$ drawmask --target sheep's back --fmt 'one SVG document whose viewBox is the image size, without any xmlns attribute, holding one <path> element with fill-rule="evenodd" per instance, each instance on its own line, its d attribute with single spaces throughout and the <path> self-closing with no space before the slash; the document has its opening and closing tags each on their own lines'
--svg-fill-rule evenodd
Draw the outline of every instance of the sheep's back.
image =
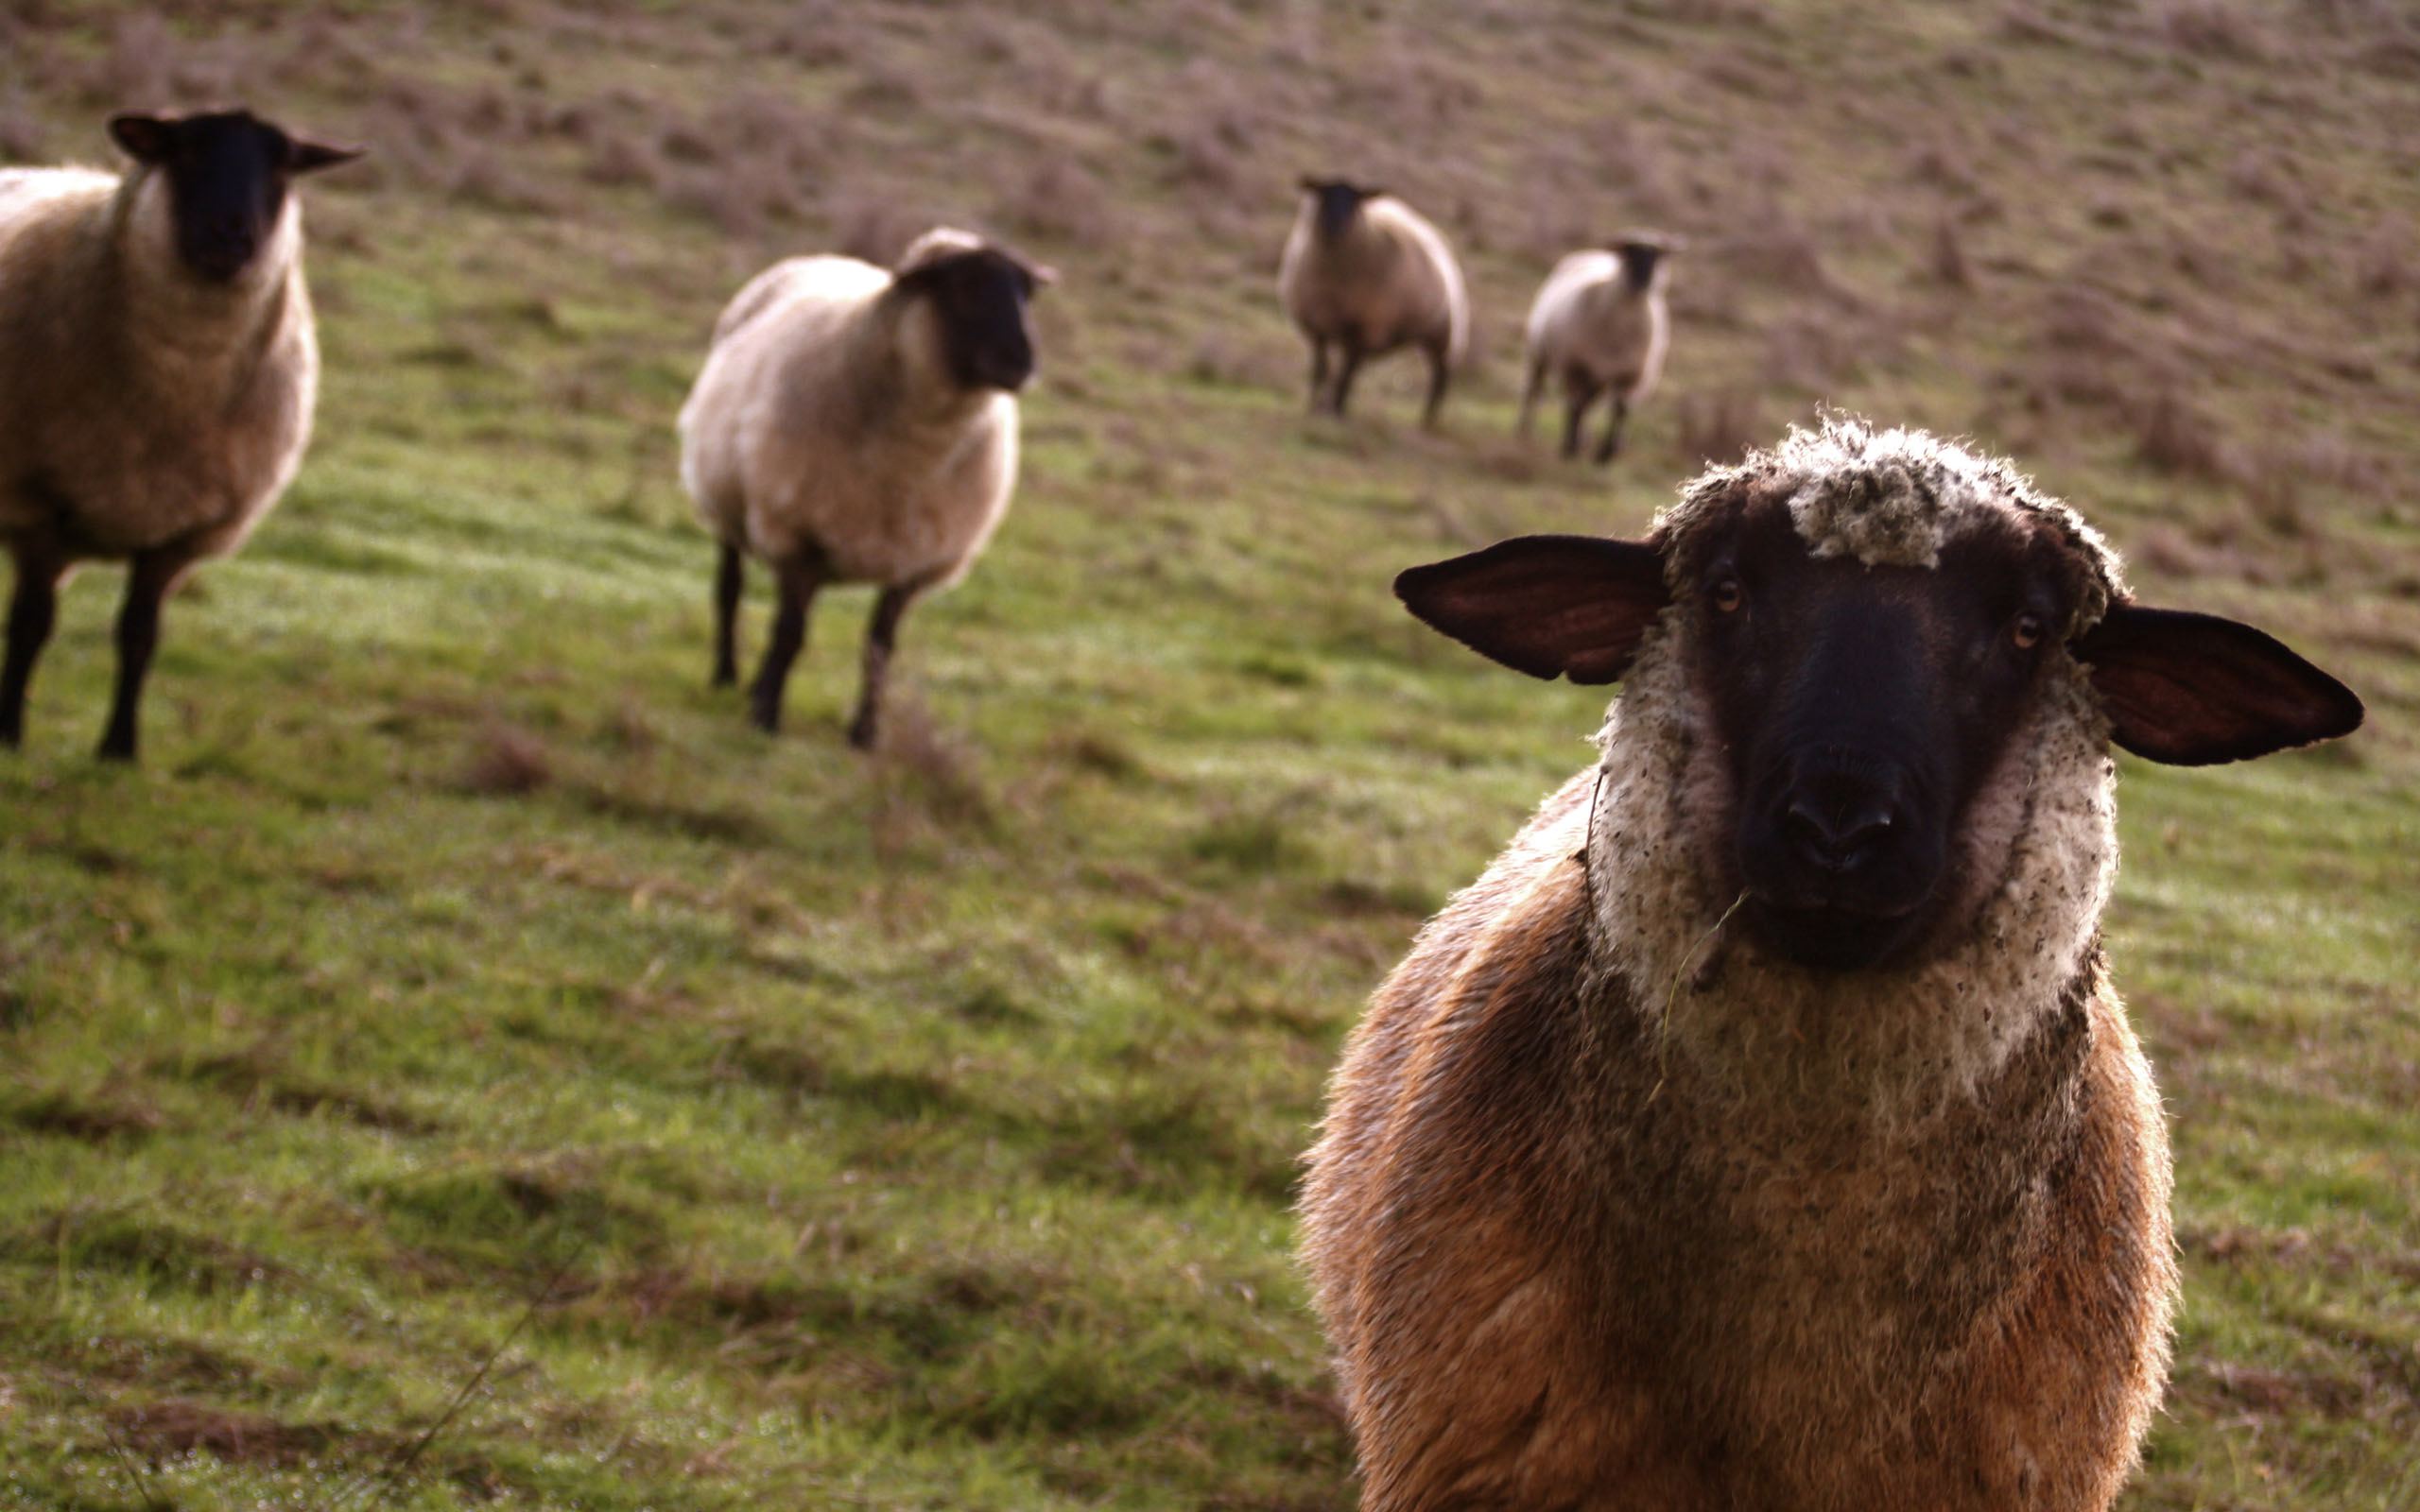
<svg viewBox="0 0 2420 1512">
<path fill-rule="evenodd" d="M 943 402 L 908 392 L 917 367 L 883 351 L 866 319 L 892 275 L 854 258 L 792 258 L 751 281 L 726 308 L 707 361 L 682 416 L 684 482 L 709 529 L 771 560 L 812 547 L 838 581 L 954 581 L 981 549 L 1006 511 L 1017 466 L 1017 401 L 992 390 Z M 908 323 L 888 327 L 894 340 Z"/>
</svg>

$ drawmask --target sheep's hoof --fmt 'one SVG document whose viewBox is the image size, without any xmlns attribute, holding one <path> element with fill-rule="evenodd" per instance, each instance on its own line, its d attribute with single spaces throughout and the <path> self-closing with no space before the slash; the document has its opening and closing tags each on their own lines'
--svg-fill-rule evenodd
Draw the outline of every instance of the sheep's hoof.
<svg viewBox="0 0 2420 1512">
<path fill-rule="evenodd" d="M 778 709 L 757 701 L 751 706 L 750 721 L 754 727 L 767 735 L 778 734 L 781 716 Z"/>
<path fill-rule="evenodd" d="M 99 761 L 131 765 L 138 759 L 135 745 L 131 738 L 121 740 L 113 736 L 104 740 L 97 749 L 96 756 Z"/>
<path fill-rule="evenodd" d="M 717 667 L 710 678 L 710 689 L 719 689 L 735 686 L 737 682 L 736 669 L 733 667 Z"/>
<path fill-rule="evenodd" d="M 861 716 L 851 723 L 846 737 L 849 745 L 856 750 L 870 752 L 875 748 L 878 737 L 876 724 L 873 719 Z"/>
</svg>

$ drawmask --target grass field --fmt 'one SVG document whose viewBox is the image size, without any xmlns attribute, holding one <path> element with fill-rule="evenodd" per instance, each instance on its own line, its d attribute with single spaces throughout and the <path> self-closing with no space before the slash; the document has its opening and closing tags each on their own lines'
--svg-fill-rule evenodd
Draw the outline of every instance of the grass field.
<svg viewBox="0 0 2420 1512">
<path fill-rule="evenodd" d="M 2130 1509 L 2413 1508 L 2420 1489 L 2420 33 L 2383 2 L 1853 7 L 1799 0 L 984 7 L 906 3 L 0 4 L 0 163 L 101 159 L 111 109 L 229 97 L 375 155 L 308 191 L 326 375 L 314 453 L 278 514 L 171 607 L 140 772 L 96 766 L 116 573 L 73 584 L 20 755 L 0 760 L 0 1500 L 38 1507 L 1349 1507 L 1352 1464 L 1291 1252 L 1290 1187 L 1340 1035 L 1416 926 L 1585 755 L 1602 696 L 1498 673 L 1411 623 L 1386 592 L 1395 570 L 1520 529 L 1639 530 L 1681 478 L 1827 402 L 2006 449 L 2111 530 L 2146 597 L 2255 618 L 2356 684 L 2372 722 L 2352 743 L 2237 769 L 2123 768 L 2124 868 L 2110 945 L 2170 1106 L 2187 1288 L 2174 1383 Z M 861 760 L 839 738 L 868 594 L 827 594 L 778 741 L 706 688 L 710 552 L 676 488 L 670 423 L 722 299 L 776 254 L 838 245 L 882 256 L 939 219 L 986 224 L 1058 264 L 1016 510 L 969 582 L 908 621 L 888 750 Z M 1301 416 L 1302 356 L 1270 289 L 1298 172 L 1374 177 L 1430 209 L 1470 261 L 1481 347 L 1435 438 L 1413 430 L 1419 364 L 1375 369 L 1346 424 Z M 1510 438 L 1519 313 L 1556 252 L 1634 223 L 1683 232 L 1669 380 L 1610 474 L 1560 466 Z"/>
</svg>

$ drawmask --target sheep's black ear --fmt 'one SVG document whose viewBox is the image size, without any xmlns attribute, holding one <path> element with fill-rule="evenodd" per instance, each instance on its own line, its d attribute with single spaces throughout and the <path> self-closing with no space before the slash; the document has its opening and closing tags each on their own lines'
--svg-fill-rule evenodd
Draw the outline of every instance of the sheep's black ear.
<svg viewBox="0 0 2420 1512">
<path fill-rule="evenodd" d="M 2364 706 L 2345 685 L 2255 627 L 2213 615 L 2119 604 L 2072 646 L 2077 659 L 2087 665 L 2119 747 L 2148 759 L 2170 765 L 2202 765 L 2249 759 L 2348 734 L 2362 724 Z"/>
<path fill-rule="evenodd" d="M 165 161 L 172 151 L 176 124 L 153 115 L 121 114 L 111 119 L 108 129 L 113 142 L 131 158 L 140 163 L 156 165 Z"/>
<path fill-rule="evenodd" d="M 1651 543 L 1579 536 L 1533 536 L 1509 540 L 1472 554 L 1407 570 L 1395 580 L 1394 591 L 1413 614 L 1431 627 L 1506 665 L 1544 679 L 1566 675 L 1576 683 L 1603 685 L 1623 676 L 1643 636 L 1668 602 L 1661 555 Z"/>
<path fill-rule="evenodd" d="M 365 154 L 366 148 L 338 146 L 292 138 L 288 146 L 285 166 L 288 174 L 298 176 L 335 167 L 357 160 Z"/>
<path fill-rule="evenodd" d="M 1298 177 L 1298 186 L 1303 192 L 1317 194 L 1323 192 L 1327 185 L 1331 181 L 1314 174 L 1305 173 Z"/>
</svg>

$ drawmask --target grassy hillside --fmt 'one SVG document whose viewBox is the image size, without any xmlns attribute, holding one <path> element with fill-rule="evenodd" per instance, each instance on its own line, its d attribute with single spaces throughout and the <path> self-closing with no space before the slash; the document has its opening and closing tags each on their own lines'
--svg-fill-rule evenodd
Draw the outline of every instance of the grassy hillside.
<svg viewBox="0 0 2420 1512">
<path fill-rule="evenodd" d="M 231 97 L 375 155 L 308 192 L 327 372 L 315 452 L 279 514 L 171 607 L 140 772 L 96 767 L 116 573 L 74 583 L 19 755 L 0 762 L 0 1499 L 43 1507 L 1347 1507 L 1351 1461 L 1290 1251 L 1289 1187 L 1340 1034 L 1416 925 L 1585 753 L 1601 697 L 1495 672 L 1403 617 L 1385 589 L 1394 570 L 1519 529 L 1637 530 L 1682 477 L 1827 401 L 2010 450 L 2113 532 L 2147 597 L 2256 618 L 2357 684 L 2373 723 L 2344 747 L 2235 769 L 2123 768 L 2125 865 L 2110 941 L 2173 1117 L 2187 1295 L 2175 1383 L 2132 1509 L 2371 1509 L 2420 1505 L 2420 35 L 2381 2 L 1848 7 L 1807 0 L 1107 6 L 480 0 L 412 6 L 0 1 L 0 161 L 100 160 L 111 109 Z M 836 245 L 881 256 L 940 218 L 989 225 L 1058 263 L 1017 508 L 970 582 L 908 622 L 889 750 L 865 761 L 839 741 L 867 593 L 827 594 L 778 741 L 706 688 L 710 552 L 676 489 L 670 422 L 722 299 L 773 255 Z M 1374 177 L 1432 210 L 1471 264 L 1480 347 L 1438 438 L 1412 430 L 1420 365 L 1374 369 L 1349 423 L 1301 417 L 1302 356 L 1269 286 L 1299 171 Z M 1559 466 L 1510 438 L 1518 314 L 1556 252 L 1635 223 L 1684 233 L 1670 378 L 1610 474 Z"/>
</svg>

